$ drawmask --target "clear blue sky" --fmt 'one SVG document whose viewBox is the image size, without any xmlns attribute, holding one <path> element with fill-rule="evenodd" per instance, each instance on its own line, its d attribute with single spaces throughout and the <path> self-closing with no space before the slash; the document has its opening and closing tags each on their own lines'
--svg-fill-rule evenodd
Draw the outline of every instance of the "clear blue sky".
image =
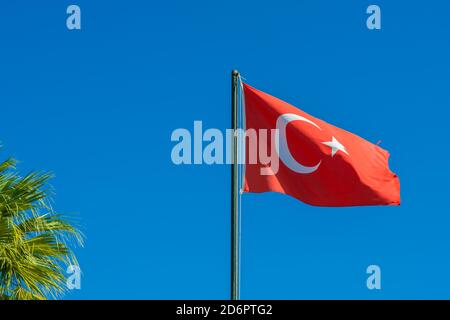
<svg viewBox="0 0 450 320">
<path fill-rule="evenodd" d="M 280 194 L 246 194 L 243 208 L 242 299 L 361 298 L 450 298 L 449 170 L 450 146 L 449 138 L 450 8 L 449 1 L 231 1 L 22 1 L 3 1 L 0 6 L 0 64 L 1 158 L 11 155 L 21 160 L 20 171 L 41 169 L 55 172 L 56 210 L 76 214 L 87 237 L 86 247 L 77 251 L 83 272 L 82 290 L 70 292 L 65 298 L 225 299 L 229 297 L 229 190 L 229 166 L 174 166 L 170 158 L 172 130 L 179 127 L 192 128 L 193 120 L 203 120 L 204 127 L 226 129 L 230 120 L 230 69 L 238 68 L 249 84 L 302 108 L 306 112 L 374 142 L 382 139 L 382 146 L 391 152 L 390 166 L 400 177 L 402 192 L 401 207 L 316 208 Z M 68 31 L 65 24 L 67 5 L 77 3 L 82 9 L 82 31 Z M 382 11 L 382 31 L 369 31 L 365 25 L 367 5 L 379 4 Z M 366 287 L 366 267 L 374 263 L 382 268 L 382 291 L 369 291 Z"/>
</svg>

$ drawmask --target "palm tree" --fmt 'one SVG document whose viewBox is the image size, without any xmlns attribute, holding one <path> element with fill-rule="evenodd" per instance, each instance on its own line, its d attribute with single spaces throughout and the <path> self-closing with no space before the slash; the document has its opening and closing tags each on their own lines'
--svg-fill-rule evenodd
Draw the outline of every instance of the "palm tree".
<svg viewBox="0 0 450 320">
<path fill-rule="evenodd" d="M 67 265 L 78 265 L 70 245 L 82 244 L 82 237 L 80 232 L 62 216 L 58 214 L 52 209 L 48 181 L 51 177 L 49 173 L 34 172 L 22 177 L 17 172 L 15 167 L 16 161 L 11 158 L 0 164 L 0 299 L 15 300 L 22 300 L 58 298 L 67 290 L 65 273 Z"/>
</svg>

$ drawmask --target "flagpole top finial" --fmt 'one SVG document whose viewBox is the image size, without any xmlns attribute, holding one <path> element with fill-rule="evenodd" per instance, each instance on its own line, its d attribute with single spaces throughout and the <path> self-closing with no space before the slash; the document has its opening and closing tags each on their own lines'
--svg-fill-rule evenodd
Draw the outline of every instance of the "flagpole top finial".
<svg viewBox="0 0 450 320">
<path fill-rule="evenodd" d="M 232 73 L 232 75 L 237 76 L 239 75 L 239 72 L 237 70 L 233 70 Z"/>
</svg>

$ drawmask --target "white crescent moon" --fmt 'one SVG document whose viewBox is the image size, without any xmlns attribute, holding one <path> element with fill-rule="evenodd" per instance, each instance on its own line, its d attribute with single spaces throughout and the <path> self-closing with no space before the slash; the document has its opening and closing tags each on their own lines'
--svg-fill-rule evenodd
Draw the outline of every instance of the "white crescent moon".
<svg viewBox="0 0 450 320">
<path fill-rule="evenodd" d="M 302 174 L 309 174 L 317 170 L 321 163 L 321 160 L 314 166 L 305 166 L 297 162 L 292 155 L 289 150 L 286 134 L 286 128 L 289 123 L 296 120 L 303 121 L 312 125 L 321 130 L 319 126 L 310 120 L 298 115 L 289 113 L 280 115 L 277 120 L 276 125 L 277 130 L 275 136 L 275 142 L 276 150 L 280 158 L 287 167 L 293 171 Z"/>
</svg>

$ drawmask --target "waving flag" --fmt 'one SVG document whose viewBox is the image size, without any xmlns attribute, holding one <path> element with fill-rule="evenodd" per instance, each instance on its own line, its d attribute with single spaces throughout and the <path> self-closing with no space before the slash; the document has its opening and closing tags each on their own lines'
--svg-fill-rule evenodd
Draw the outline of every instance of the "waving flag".
<svg viewBox="0 0 450 320">
<path fill-rule="evenodd" d="M 389 168 L 388 163 L 389 153 L 378 146 L 371 143 L 354 134 L 329 124 L 312 116 L 281 100 L 243 83 L 245 105 L 246 130 L 255 129 L 260 140 L 261 134 L 276 129 L 275 139 L 265 138 L 267 150 L 274 150 L 279 160 L 279 166 L 274 170 L 261 161 L 251 164 L 249 158 L 253 156 L 247 142 L 247 160 L 245 170 L 244 192 L 277 192 L 289 195 L 311 205 L 322 206 L 400 205 L 400 190 L 399 179 Z"/>
</svg>

